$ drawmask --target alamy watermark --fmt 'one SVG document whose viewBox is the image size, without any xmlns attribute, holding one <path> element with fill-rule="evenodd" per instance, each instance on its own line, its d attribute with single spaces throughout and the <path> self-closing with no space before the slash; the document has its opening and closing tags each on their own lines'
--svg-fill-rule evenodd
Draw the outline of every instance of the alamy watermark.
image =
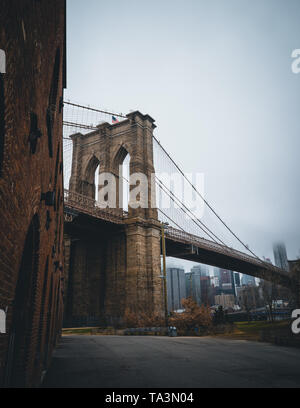
<svg viewBox="0 0 300 408">
<path fill-rule="evenodd" d="M 292 313 L 292 319 L 296 319 L 292 322 L 291 329 L 294 334 L 299 334 L 300 332 L 300 309 L 294 309 Z"/>
<path fill-rule="evenodd" d="M 0 74 L 5 74 L 6 72 L 6 55 L 4 50 L 0 49 Z"/>
<path fill-rule="evenodd" d="M 0 310 L 0 334 L 6 334 L 6 323 L 7 307 L 5 311 L 1 309 Z"/>
<path fill-rule="evenodd" d="M 133 209 L 142 208 L 154 208 L 167 209 L 174 208 L 176 209 L 183 208 L 186 218 L 191 211 L 198 219 L 203 217 L 205 204 L 203 199 L 199 199 L 199 194 L 204 197 L 204 173 L 187 173 L 184 178 L 180 173 L 153 173 L 148 176 L 143 173 L 137 172 L 130 174 L 126 187 L 128 190 L 128 207 Z M 118 179 L 114 174 L 107 172 L 100 173 L 98 177 L 98 189 L 97 206 L 100 208 L 121 208 L 123 203 L 124 179 L 122 175 L 122 166 L 120 166 Z M 119 182 L 119 201 L 117 198 L 117 186 Z"/>
<path fill-rule="evenodd" d="M 299 74 L 300 72 L 300 49 L 295 49 L 292 51 L 291 58 L 293 58 L 294 59 L 291 66 L 292 72 L 295 74 Z"/>
</svg>

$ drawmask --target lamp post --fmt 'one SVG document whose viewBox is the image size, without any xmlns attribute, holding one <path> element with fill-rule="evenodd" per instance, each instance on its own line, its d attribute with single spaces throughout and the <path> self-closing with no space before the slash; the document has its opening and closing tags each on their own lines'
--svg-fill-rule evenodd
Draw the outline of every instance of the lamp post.
<svg viewBox="0 0 300 408">
<path fill-rule="evenodd" d="M 166 278 L 167 280 L 166 273 L 166 253 L 165 236 L 165 232 L 164 230 L 165 226 L 170 225 L 167 223 L 162 223 L 161 231 L 162 239 L 162 245 L 163 265 L 163 277 L 162 275 L 163 281 L 164 298 L 165 318 L 165 323 L 167 328 L 168 326 L 168 314 L 167 295 L 167 285 Z"/>
</svg>

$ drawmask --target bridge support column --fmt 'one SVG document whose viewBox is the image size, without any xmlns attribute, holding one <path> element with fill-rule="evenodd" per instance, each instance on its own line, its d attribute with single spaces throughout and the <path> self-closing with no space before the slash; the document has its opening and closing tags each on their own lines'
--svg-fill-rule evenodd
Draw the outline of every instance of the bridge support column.
<svg viewBox="0 0 300 408">
<path fill-rule="evenodd" d="M 104 242 L 90 239 L 73 239 L 65 234 L 65 257 L 67 262 L 66 279 L 65 285 L 66 289 L 65 298 L 65 309 L 64 322 L 65 326 L 76 326 L 98 324 L 103 320 L 104 314 L 104 299 L 105 277 L 105 253 L 106 247 Z"/>
<path fill-rule="evenodd" d="M 127 253 L 126 276 L 126 308 L 134 312 L 142 312 L 148 314 L 156 314 L 163 315 L 163 301 L 161 272 L 160 257 L 160 230 L 159 223 L 153 220 L 153 223 L 135 219 L 130 219 L 127 221 L 126 234 L 126 249 Z"/>
<path fill-rule="evenodd" d="M 126 292 L 125 288 L 126 286 L 126 266 L 127 262 L 126 247 L 126 234 L 124 230 L 109 236 L 107 244 L 105 279 L 106 283 L 105 288 L 105 317 L 107 325 L 118 325 L 122 323 L 125 310 Z"/>
</svg>

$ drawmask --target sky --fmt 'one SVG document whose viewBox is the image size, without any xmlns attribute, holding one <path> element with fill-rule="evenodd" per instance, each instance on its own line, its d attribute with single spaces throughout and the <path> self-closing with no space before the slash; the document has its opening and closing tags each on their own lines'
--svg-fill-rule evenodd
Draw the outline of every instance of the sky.
<svg viewBox="0 0 300 408">
<path fill-rule="evenodd" d="M 276 241 L 283 241 L 286 245 L 289 260 L 300 256 L 300 175 L 299 166 L 300 144 L 300 75 L 292 72 L 292 50 L 300 48 L 300 0 L 151 0 L 116 0 L 112 1 L 86 0 L 67 0 L 67 88 L 64 98 L 75 102 L 123 113 L 138 110 L 156 119 L 155 135 L 166 149 L 185 172 L 203 173 L 205 197 L 236 234 L 259 256 L 273 257 L 272 244 Z M 206 220 L 210 219 L 206 212 Z"/>
</svg>

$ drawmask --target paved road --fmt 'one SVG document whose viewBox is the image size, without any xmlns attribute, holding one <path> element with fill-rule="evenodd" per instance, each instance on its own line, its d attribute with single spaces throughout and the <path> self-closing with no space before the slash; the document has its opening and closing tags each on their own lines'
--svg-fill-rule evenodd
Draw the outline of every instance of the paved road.
<svg viewBox="0 0 300 408">
<path fill-rule="evenodd" d="M 281 347 L 263 343 L 207 337 L 200 338 L 190 337 L 168 338 L 170 337 L 84 336 L 73 335 L 63 337 L 59 346 L 55 352 L 51 367 L 47 374 L 43 387 L 63 387 L 140 388 L 213 387 L 300 387 L 300 349 Z"/>
</svg>

